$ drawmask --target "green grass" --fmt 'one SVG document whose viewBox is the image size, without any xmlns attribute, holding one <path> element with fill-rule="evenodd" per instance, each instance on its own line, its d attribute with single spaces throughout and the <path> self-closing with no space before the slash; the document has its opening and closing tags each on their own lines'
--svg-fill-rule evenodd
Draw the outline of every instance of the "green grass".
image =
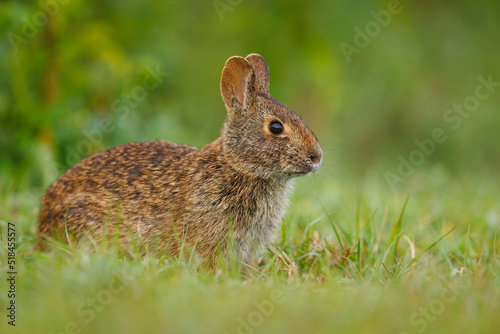
<svg viewBox="0 0 500 334">
<path fill-rule="evenodd" d="M 171 333 L 401 333 L 493 333 L 500 327 L 500 249 L 498 240 L 500 204 L 496 187 L 487 180 L 474 182 L 457 180 L 447 187 L 431 186 L 432 171 L 423 182 L 429 186 L 409 194 L 403 191 L 390 191 L 387 186 L 371 179 L 361 180 L 320 175 L 297 180 L 294 197 L 275 245 L 255 257 L 249 276 L 223 268 L 212 274 L 206 272 L 193 261 L 151 257 L 122 257 L 112 248 L 99 248 L 93 253 L 61 245 L 48 252 L 31 251 L 35 237 L 38 202 L 43 190 L 2 184 L 1 211 L 17 228 L 17 322 L 15 331 L 25 333 Z M 7 272 L 6 220 L 1 220 L 2 244 L 0 252 L 2 274 Z M 3 311 L 7 304 L 5 279 L 1 279 L 1 296 Z M 0 333 L 14 332 L 2 315 Z"/>
<path fill-rule="evenodd" d="M 498 88 L 455 129 L 443 117 L 456 104 L 462 104 L 477 91 L 480 76 L 500 82 L 500 38 L 499 1 L 401 1 L 403 10 L 348 62 L 339 47 L 343 42 L 353 44 L 357 29 L 375 23 L 372 13 L 387 9 L 388 1 L 243 1 L 220 17 L 211 1 L 21 1 L 1 1 L 0 7 L 0 62 L 0 333 L 168 333 L 497 333 L 500 327 L 499 232 L 500 99 Z M 218 137 L 225 113 L 218 86 L 222 67 L 228 56 L 261 52 L 270 67 L 272 93 L 278 100 L 298 112 L 320 140 L 326 159 L 318 175 L 297 180 L 292 201 L 274 246 L 255 257 L 250 277 L 241 277 L 233 267 L 209 275 L 195 264 L 174 259 L 130 256 L 122 259 L 114 247 L 102 247 L 91 253 L 61 245 L 46 253 L 31 252 L 35 239 L 37 217 L 44 188 L 61 173 L 86 155 L 127 142 L 160 139 L 199 147 Z M 408 159 L 411 153 L 438 128 L 444 129 L 448 138 L 393 192 L 384 181 L 384 172 L 396 173 L 401 158 Z M 7 221 L 17 224 L 17 328 L 6 325 L 7 290 Z M 123 113 L 123 99 L 142 83 L 148 68 L 157 68 L 170 74 L 141 101 Z M 8 33 L 22 35 L 26 25 L 41 18 L 42 9 L 55 3 L 61 3 L 52 19 L 17 49 L 10 44 Z M 111 121 L 112 130 L 105 132 L 102 121 Z"/>
</svg>

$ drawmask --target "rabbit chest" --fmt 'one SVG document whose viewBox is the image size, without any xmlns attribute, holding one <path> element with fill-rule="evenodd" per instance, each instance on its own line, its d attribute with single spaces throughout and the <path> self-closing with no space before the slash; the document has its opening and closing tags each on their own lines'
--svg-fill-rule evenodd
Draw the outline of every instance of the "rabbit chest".
<svg viewBox="0 0 500 334">
<path fill-rule="evenodd" d="M 284 214 L 288 203 L 288 196 L 292 187 L 292 180 L 284 181 L 276 181 L 254 177 L 231 170 L 215 167 L 217 168 L 208 168 L 206 173 L 199 174 L 199 179 L 192 183 L 192 193 L 191 198 L 195 200 L 187 208 L 190 223 L 196 225 L 205 225 L 195 229 L 204 233 L 201 237 L 209 238 L 213 240 L 226 238 L 232 235 L 234 239 L 236 251 L 243 258 L 247 258 L 255 246 L 261 246 L 272 240 Z M 213 233 L 213 238 L 208 236 Z"/>
</svg>

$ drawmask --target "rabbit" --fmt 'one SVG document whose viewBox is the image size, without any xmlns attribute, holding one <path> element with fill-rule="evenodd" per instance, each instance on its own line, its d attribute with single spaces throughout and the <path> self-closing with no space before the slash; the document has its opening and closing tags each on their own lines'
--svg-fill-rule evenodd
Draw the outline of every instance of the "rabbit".
<svg viewBox="0 0 500 334">
<path fill-rule="evenodd" d="M 245 57 L 233 56 L 226 61 L 221 77 L 220 87 L 227 115 L 220 137 L 213 142 L 199 149 L 163 141 L 138 142 L 121 145 L 87 157 L 68 170 L 47 189 L 42 199 L 37 236 L 39 248 L 45 248 L 52 237 L 61 236 L 68 242 L 91 238 L 92 242 L 99 243 L 115 235 L 119 244 L 131 246 L 135 241 L 158 254 L 178 255 L 182 247 L 192 247 L 202 260 L 210 263 L 221 254 L 227 254 L 231 249 L 240 261 L 248 261 L 255 250 L 269 243 L 280 225 L 286 209 L 293 178 L 318 171 L 322 162 L 323 153 L 316 137 L 297 114 L 274 99 L 269 92 L 269 70 L 264 58 L 256 53 Z"/>
</svg>

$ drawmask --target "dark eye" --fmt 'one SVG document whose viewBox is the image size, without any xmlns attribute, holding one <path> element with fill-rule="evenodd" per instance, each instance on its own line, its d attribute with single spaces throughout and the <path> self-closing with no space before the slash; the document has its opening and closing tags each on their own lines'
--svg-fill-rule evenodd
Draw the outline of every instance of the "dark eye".
<svg viewBox="0 0 500 334">
<path fill-rule="evenodd" d="M 283 132 L 283 124 L 278 121 L 272 121 L 269 125 L 269 129 L 271 133 L 275 134 L 279 134 Z"/>
</svg>

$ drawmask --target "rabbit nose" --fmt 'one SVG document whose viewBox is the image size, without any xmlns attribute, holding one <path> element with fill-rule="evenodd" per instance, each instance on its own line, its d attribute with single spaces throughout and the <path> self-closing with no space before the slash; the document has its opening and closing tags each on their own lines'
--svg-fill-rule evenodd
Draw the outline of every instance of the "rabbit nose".
<svg viewBox="0 0 500 334">
<path fill-rule="evenodd" d="M 313 164 L 317 164 L 320 163 L 322 158 L 323 154 L 322 150 L 319 148 L 319 144 L 318 146 L 313 148 L 315 149 L 310 153 L 309 157 L 311 161 Z"/>
<path fill-rule="evenodd" d="M 320 154 L 315 153 L 310 156 L 310 160 L 315 164 L 319 163 L 321 161 L 322 155 Z"/>
</svg>

